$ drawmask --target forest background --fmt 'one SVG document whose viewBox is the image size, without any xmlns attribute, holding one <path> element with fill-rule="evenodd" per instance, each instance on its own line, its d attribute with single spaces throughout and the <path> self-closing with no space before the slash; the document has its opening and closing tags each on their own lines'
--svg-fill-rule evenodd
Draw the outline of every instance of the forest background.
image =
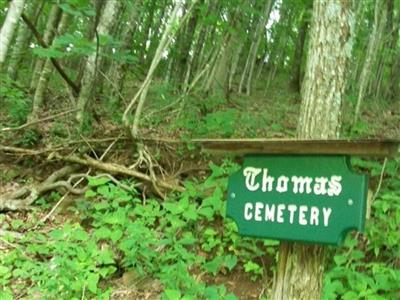
<svg viewBox="0 0 400 300">
<path fill-rule="evenodd" d="M 329 19 L 340 11 L 348 28 L 348 45 L 337 53 L 322 43 L 321 51 L 329 51 L 333 62 L 345 52 L 346 62 L 326 71 L 341 78 L 325 90 L 340 91 L 339 107 L 335 110 L 334 97 L 321 107 L 339 120 L 334 136 L 345 138 L 400 138 L 400 1 L 396 0 L 247 0 L 200 0 L 196 1 L 146 0 L 138 1 L 118 0 L 0 0 L 1 39 L 0 44 L 0 168 L 0 299 L 267 299 L 274 296 L 279 246 L 277 241 L 238 237 L 236 225 L 225 217 L 225 193 L 228 175 L 239 168 L 240 159 L 228 155 L 216 156 L 201 152 L 195 138 L 296 138 L 308 89 L 307 65 L 313 58 L 311 23 L 315 20 Z M 326 247 L 325 274 L 321 291 L 323 299 L 398 299 L 400 287 L 400 159 L 399 155 L 391 159 L 352 158 L 352 164 L 357 170 L 371 174 L 368 218 L 365 233 L 349 234 L 342 248 Z M 314 30 L 329 34 L 329 30 L 316 21 Z M 316 85 L 326 84 L 325 74 L 315 77 Z M 333 137 L 323 125 L 318 137 Z"/>
</svg>

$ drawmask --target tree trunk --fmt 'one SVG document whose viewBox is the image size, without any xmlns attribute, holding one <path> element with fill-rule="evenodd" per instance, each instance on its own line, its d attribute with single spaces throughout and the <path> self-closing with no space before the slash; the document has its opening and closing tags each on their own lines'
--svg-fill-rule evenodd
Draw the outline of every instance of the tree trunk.
<svg viewBox="0 0 400 300">
<path fill-rule="evenodd" d="M 95 15 L 90 17 L 89 21 L 89 25 L 87 26 L 85 35 L 84 36 L 89 40 L 93 40 L 95 36 L 96 32 L 96 29 L 98 25 L 104 3 L 104 1 L 102 0 L 92 0 L 90 1 L 94 9 L 95 13 Z M 87 59 L 86 57 L 82 57 L 82 58 L 78 60 L 75 67 L 73 68 L 77 68 L 79 69 L 78 73 L 76 77 L 76 82 L 82 82 L 82 79 L 85 72 L 85 70 Z"/>
<path fill-rule="evenodd" d="M 232 14 L 229 18 L 229 28 L 231 29 L 226 31 L 221 43 L 219 53 L 216 61 L 214 65 L 213 75 L 209 77 L 209 84 L 206 88 L 206 93 L 210 88 L 214 93 L 218 90 L 224 92 L 226 98 L 229 98 L 229 76 L 232 63 L 234 59 L 235 51 L 239 47 L 240 43 L 238 35 L 238 31 L 241 26 L 241 16 L 242 12 L 238 9 L 235 9 Z"/>
<path fill-rule="evenodd" d="M 179 48 L 177 60 L 177 67 L 175 77 L 175 81 L 177 85 L 181 90 L 185 90 L 186 86 L 185 85 L 185 81 L 186 71 L 191 63 L 191 57 L 189 52 L 193 43 L 193 39 L 197 25 L 198 19 L 199 10 L 199 6 L 203 4 L 201 1 L 196 4 L 186 27 L 182 29 L 182 34 L 183 38 L 181 39 L 181 43 L 178 44 Z"/>
<path fill-rule="evenodd" d="M 114 61 L 111 66 L 108 78 L 113 81 L 108 83 L 109 88 L 113 91 L 112 94 L 115 97 L 119 97 L 123 88 L 123 84 L 128 70 L 128 66 L 130 65 L 129 61 L 122 61 L 124 62 Z M 128 54 L 132 54 L 131 50 L 133 42 L 134 34 L 136 30 L 137 26 L 139 3 L 133 3 L 131 9 L 129 13 L 128 20 L 129 24 L 123 28 L 122 36 L 122 46 L 120 50 L 123 53 Z"/>
<path fill-rule="evenodd" d="M 320 0 L 314 2 L 313 13 L 313 18 L 311 26 L 309 50 L 302 90 L 302 103 L 298 127 L 298 139 L 334 139 L 339 137 L 340 123 L 340 108 L 344 95 L 345 87 L 346 67 L 351 56 L 353 19 L 350 2 L 346 0 Z M 277 275 L 274 283 L 272 299 L 277 300 L 306 299 L 320 299 L 321 297 L 325 250 L 324 246 L 282 242 L 280 248 Z"/>
<path fill-rule="evenodd" d="M 8 76 L 13 80 L 17 80 L 19 68 L 18 67 L 21 62 L 24 55 L 27 51 L 29 43 L 32 37 L 32 33 L 31 32 L 24 22 L 21 21 L 18 28 L 17 36 L 13 50 L 8 64 L 7 70 Z M 36 22 L 36 16 L 38 16 L 43 7 L 44 2 L 38 3 L 40 1 L 31 1 L 27 6 L 26 14 L 30 20 L 35 20 L 34 25 Z"/>
<path fill-rule="evenodd" d="M 147 61 L 148 58 L 146 54 L 147 54 L 147 50 L 149 49 L 150 45 L 147 48 L 146 42 L 151 40 L 150 37 L 150 30 L 152 27 L 154 20 L 154 15 L 156 8 L 156 0 L 151 0 L 150 7 L 147 8 L 148 14 L 149 14 L 147 18 L 146 17 L 146 22 L 144 28 L 143 44 L 140 47 L 140 52 L 138 56 L 139 58 L 139 62 L 144 65 L 145 61 Z"/>
<path fill-rule="evenodd" d="M 400 64 L 400 47 L 397 46 L 399 36 L 398 32 L 400 28 L 400 13 L 397 14 L 397 19 L 393 21 L 394 17 L 394 0 L 388 0 L 387 7 L 387 29 L 391 34 L 389 45 L 390 57 L 390 65 L 389 63 L 390 72 L 388 85 L 386 89 L 385 96 L 390 99 L 393 100 L 400 98 L 400 70 L 399 72 Z"/>
<path fill-rule="evenodd" d="M 82 80 L 81 89 L 77 103 L 77 108 L 76 119 L 80 128 L 82 127 L 84 119 L 83 118 L 84 112 L 87 104 L 92 95 L 93 90 L 96 78 L 96 70 L 98 65 L 100 65 L 101 61 L 100 48 L 99 51 L 94 52 L 88 57 L 85 68 L 84 74 Z M 97 35 L 99 36 L 108 34 L 112 26 L 112 23 L 115 22 L 118 9 L 121 3 L 118 1 L 107 1 L 105 5 L 104 9 L 99 20 L 99 23 L 97 27 Z M 94 42 L 98 42 L 96 36 Z"/>
<path fill-rule="evenodd" d="M 0 43 L 0 70 L 1 70 L 7 54 L 10 43 L 12 39 L 20 17 L 24 8 L 25 0 L 13 0 L 10 4 L 8 9 L 6 18 L 2 26 L 0 33 L 1 38 Z"/>
<path fill-rule="evenodd" d="M 173 26 L 180 25 L 178 13 L 182 5 L 182 1 L 178 1 L 175 6 L 168 20 L 165 30 L 158 46 L 154 57 L 151 64 L 147 75 L 142 85 L 139 90 L 129 104 L 125 111 L 122 119 L 125 126 L 129 126 L 128 115 L 136 101 L 138 100 L 138 104 L 135 113 L 133 122 L 131 128 L 131 133 L 133 138 L 137 138 L 138 134 L 140 120 L 142 111 L 146 98 L 149 86 L 153 78 L 154 73 L 162 57 L 162 53 L 167 50 L 172 40 L 176 33 L 172 30 L 176 29 Z M 176 30 L 180 29 L 178 27 Z"/>
<path fill-rule="evenodd" d="M 291 85 L 295 91 L 300 92 L 301 88 L 301 66 L 306 35 L 309 24 L 308 14 L 306 10 L 302 15 L 299 29 L 298 38 L 296 44 L 295 52 L 293 60 L 292 76 Z M 307 4 L 312 4 L 312 2 L 308 1 Z"/>
<path fill-rule="evenodd" d="M 250 48 L 247 60 L 244 68 L 239 86 L 239 93 L 243 92 L 245 81 L 246 79 L 246 95 L 250 95 L 251 91 L 252 73 L 253 75 L 254 66 L 256 58 L 259 45 L 264 32 L 266 24 L 267 24 L 272 7 L 273 3 L 273 0 L 267 0 L 264 8 L 263 13 L 257 25 L 255 33 Z"/>
<path fill-rule="evenodd" d="M 229 71 L 228 87 L 229 91 L 231 91 L 233 90 L 233 86 L 234 80 L 236 74 L 237 68 L 239 64 L 240 56 L 241 53 L 243 48 L 243 43 L 239 43 L 239 45 L 237 45 L 233 58 L 230 70 Z"/>
<path fill-rule="evenodd" d="M 50 76 L 53 70 L 53 65 L 50 58 L 47 58 L 44 65 L 34 94 L 33 105 L 31 113 L 28 118 L 28 122 L 32 122 L 38 119 L 39 110 L 42 106 L 50 78 Z M 63 12 L 60 22 L 59 27 L 58 25 L 57 35 L 60 36 L 64 34 L 70 22 L 70 15 Z"/>
<path fill-rule="evenodd" d="M 53 4 L 51 11 L 50 11 L 45 30 L 43 37 L 43 41 L 48 45 L 50 45 L 54 37 L 55 32 L 61 16 L 61 10 L 57 4 Z M 46 61 L 42 58 L 37 57 L 34 69 L 31 80 L 30 86 L 30 90 L 35 90 L 42 71 L 43 66 Z"/>
<path fill-rule="evenodd" d="M 352 123 L 353 127 L 357 122 L 358 118 L 360 114 L 361 104 L 364 99 L 366 90 L 368 86 L 370 73 L 376 57 L 378 48 L 380 34 L 384 27 L 385 18 L 384 14 L 385 10 L 382 10 L 382 5 L 383 1 L 379 0 L 376 0 L 375 4 L 374 15 L 374 22 L 371 34 L 369 40 L 368 47 L 363 67 L 359 81 L 360 83 L 359 85 L 357 101 L 354 115 Z"/>
</svg>

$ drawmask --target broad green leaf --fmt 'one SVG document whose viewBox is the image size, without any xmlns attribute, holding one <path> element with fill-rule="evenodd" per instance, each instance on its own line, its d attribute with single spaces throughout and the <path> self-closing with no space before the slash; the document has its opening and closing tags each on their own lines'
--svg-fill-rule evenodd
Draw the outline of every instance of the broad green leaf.
<svg viewBox="0 0 400 300">
<path fill-rule="evenodd" d="M 225 255 L 224 262 L 225 265 L 230 271 L 236 266 L 237 262 L 237 257 L 234 255 L 227 255 L 226 257 Z"/>
<path fill-rule="evenodd" d="M 99 186 L 104 185 L 110 181 L 111 180 L 107 177 L 98 177 L 100 178 L 89 177 L 88 182 L 89 186 L 94 187 L 95 187 Z"/>
<path fill-rule="evenodd" d="M 13 300 L 13 293 L 12 295 L 11 291 L 1 291 L 0 289 L 0 299 L 5 300 Z"/>
<path fill-rule="evenodd" d="M 237 298 L 234 294 L 230 293 L 226 295 L 224 299 L 225 300 L 237 300 Z"/>
<path fill-rule="evenodd" d="M 89 236 L 88 236 L 87 232 L 82 229 L 78 228 L 80 229 L 75 230 L 73 236 L 74 239 L 80 241 L 84 241 L 88 240 Z"/>
<path fill-rule="evenodd" d="M 86 281 L 87 283 L 87 287 L 89 291 L 95 294 L 96 294 L 97 290 L 97 286 L 99 279 L 99 274 L 95 273 L 89 273 L 89 274 Z"/>
<path fill-rule="evenodd" d="M 179 290 L 171 289 L 165 289 L 164 293 L 167 299 L 170 300 L 179 300 L 181 298 L 181 294 Z"/>
<path fill-rule="evenodd" d="M 112 233 L 110 229 L 106 227 L 101 227 L 95 231 L 94 234 L 95 236 L 98 240 L 103 239 L 105 239 L 104 240 L 112 237 Z"/>
<path fill-rule="evenodd" d="M 60 58 L 65 56 L 69 54 L 66 53 L 55 49 L 49 48 L 35 48 L 34 50 L 33 48 L 33 53 L 39 56 L 39 57 L 48 58 Z"/>
<path fill-rule="evenodd" d="M 90 189 L 88 189 L 85 193 L 85 197 L 87 198 L 91 198 L 97 195 L 97 193 Z"/>
<path fill-rule="evenodd" d="M 198 216 L 196 208 L 194 204 L 190 204 L 187 209 L 183 212 L 183 216 L 188 220 L 197 220 L 198 218 Z"/>
<path fill-rule="evenodd" d="M 112 231 L 111 239 L 114 243 L 120 239 L 123 235 L 123 232 L 121 230 L 117 229 Z"/>
<path fill-rule="evenodd" d="M 9 277 L 7 276 L 11 274 L 11 273 L 9 268 L 4 266 L 0 266 L 0 276 L 7 277 L 5 276 Z"/>
<path fill-rule="evenodd" d="M 347 262 L 347 257 L 343 255 L 336 255 L 334 256 L 334 260 L 336 264 L 336 265 L 340 266 Z"/>
<path fill-rule="evenodd" d="M 201 215 L 205 216 L 208 220 L 212 220 L 212 219 L 214 215 L 214 210 L 212 208 L 208 207 L 203 207 L 199 209 L 198 213 Z"/>
</svg>

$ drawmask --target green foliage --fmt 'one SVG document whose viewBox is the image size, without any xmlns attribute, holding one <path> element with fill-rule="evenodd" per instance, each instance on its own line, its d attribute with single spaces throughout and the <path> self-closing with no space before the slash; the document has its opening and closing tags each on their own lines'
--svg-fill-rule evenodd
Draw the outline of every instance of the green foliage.
<svg viewBox="0 0 400 300">
<path fill-rule="evenodd" d="M 44 233 L 31 232 L 25 235 L 16 248 L 0 257 L 0 283 L 3 287 L 3 298 L 19 295 L 20 291 L 25 290 L 28 298 L 38 294 L 43 298 L 80 298 L 84 289 L 87 298 L 109 299 L 112 289 L 109 285 L 101 284 L 117 276 L 117 270 L 134 273 L 138 283 L 147 278 L 159 279 L 164 288 L 161 299 L 236 299 L 235 295 L 229 292 L 225 286 L 212 284 L 197 279 L 198 274 L 207 274 L 212 277 L 243 269 L 255 280 L 263 273 L 262 268 L 253 262 L 267 252 L 272 253 L 269 249 L 275 248 L 277 244 L 262 244 L 257 240 L 238 237 L 236 225 L 231 221 L 224 219 L 227 175 L 237 170 L 238 166 L 230 161 L 224 161 L 222 165 L 210 164 L 211 175 L 202 183 L 191 181 L 185 181 L 185 192 L 178 194 L 172 194 L 163 202 L 148 198 L 144 204 L 134 189 L 128 191 L 117 186 L 106 177 L 89 178 L 89 188 L 85 195 L 85 199 L 77 200 L 78 206 L 70 208 L 72 214 L 77 216 L 80 223 L 68 222 L 56 225 L 54 229 Z M 23 230 L 27 224 L 16 221 L 12 224 L 14 230 Z M 10 237 L 5 237 L 11 242 L 16 242 Z"/>
<path fill-rule="evenodd" d="M 9 126 L 15 126 L 20 125 L 25 122 L 30 109 L 30 105 L 28 101 L 28 98 L 24 91 L 20 88 L 11 80 L 5 76 L 0 76 L 0 103 L 2 108 L 2 112 L 7 114 L 7 121 L 6 121 Z"/>
<path fill-rule="evenodd" d="M 254 280 L 259 276 L 261 276 L 263 273 L 263 267 L 252 261 L 248 261 L 244 266 L 244 268 L 245 272 L 253 274 L 251 278 Z"/>
<path fill-rule="evenodd" d="M 38 131 L 34 129 L 30 129 L 26 131 L 25 131 L 19 139 L 15 141 L 15 144 L 23 146 L 32 146 L 36 145 L 39 141 L 40 137 L 40 135 Z"/>
<path fill-rule="evenodd" d="M 385 175 L 387 176 L 377 197 L 372 204 L 372 213 L 370 218 L 367 222 L 365 236 L 348 236 L 344 248 L 338 251 L 334 257 L 334 264 L 325 277 L 324 288 L 324 299 L 398 299 L 398 293 L 400 285 L 400 272 L 398 268 L 398 263 L 400 259 L 400 237 L 399 233 L 400 215 L 400 180 L 398 176 L 398 172 L 400 165 L 400 159 L 388 161 Z M 357 168 L 366 169 L 370 172 L 372 176 L 378 177 L 382 169 L 382 164 L 376 161 L 367 161 L 354 158 L 353 163 Z"/>
</svg>

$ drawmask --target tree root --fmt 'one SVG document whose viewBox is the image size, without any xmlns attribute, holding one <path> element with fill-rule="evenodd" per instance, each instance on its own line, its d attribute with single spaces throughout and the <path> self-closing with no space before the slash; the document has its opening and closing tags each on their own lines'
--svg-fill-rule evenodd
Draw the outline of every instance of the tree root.
<svg viewBox="0 0 400 300">
<path fill-rule="evenodd" d="M 154 184 L 159 188 L 165 189 L 165 190 L 182 192 L 186 189 L 180 186 L 171 184 L 164 180 L 156 179 L 154 174 L 151 176 L 129 168 L 125 166 L 112 163 L 105 163 L 94 159 L 86 155 L 85 154 L 84 159 L 78 157 L 74 155 L 66 156 L 62 156 L 56 153 L 53 158 L 64 161 L 76 164 L 82 165 L 114 174 L 121 174 L 129 176 L 151 184 L 154 188 Z M 155 192 L 160 193 L 163 198 L 161 191 Z"/>
<path fill-rule="evenodd" d="M 84 193 L 84 189 L 73 188 L 70 182 L 63 180 L 58 180 L 77 170 L 77 166 L 66 166 L 51 174 L 44 182 L 36 186 L 32 185 L 23 187 L 16 191 L 4 194 L 5 195 L 0 196 L 0 211 L 7 210 L 18 210 L 25 209 L 28 207 L 38 199 L 40 195 L 46 192 L 60 188 L 64 188 L 71 193 L 76 194 L 80 194 Z"/>
<path fill-rule="evenodd" d="M 125 185 L 110 175 L 111 174 L 119 174 L 133 177 L 139 181 L 139 184 L 147 183 L 155 194 L 164 199 L 166 191 L 174 191 L 183 192 L 185 189 L 181 186 L 165 180 L 164 171 L 143 144 L 138 149 L 139 158 L 137 162 L 130 167 L 112 163 L 106 163 L 101 161 L 104 156 L 116 141 L 114 138 L 113 142 L 102 156 L 98 159 L 94 159 L 86 155 L 82 158 L 75 155 L 62 156 L 58 151 L 51 152 L 47 159 L 50 160 L 57 160 L 74 164 L 60 169 L 51 174 L 46 180 L 39 184 L 25 186 L 15 191 L 0 195 L 0 211 L 11 210 L 11 211 L 27 209 L 31 205 L 43 194 L 49 191 L 61 188 L 72 194 L 83 194 L 86 188 L 75 188 L 81 182 L 76 179 L 88 179 L 88 174 L 71 174 L 77 170 L 79 165 L 102 171 L 109 174 L 98 174 L 94 177 L 107 177 L 113 182 L 120 187 L 127 190 L 131 190 L 130 186 Z M 0 145 L 0 151 L 15 153 L 19 155 L 40 155 L 50 151 L 34 150 L 4 146 Z M 148 174 L 139 171 L 131 168 L 148 169 Z M 161 177 L 155 174 L 161 173 Z M 67 180 L 62 178 L 69 176 Z"/>
</svg>

